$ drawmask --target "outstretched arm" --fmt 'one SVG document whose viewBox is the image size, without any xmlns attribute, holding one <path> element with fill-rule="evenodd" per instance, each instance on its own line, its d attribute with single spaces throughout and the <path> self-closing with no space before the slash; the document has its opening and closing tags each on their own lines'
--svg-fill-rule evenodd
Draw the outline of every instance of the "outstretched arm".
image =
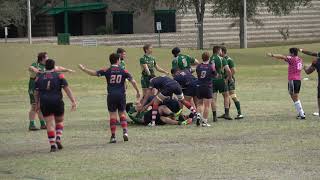
<svg viewBox="0 0 320 180">
<path fill-rule="evenodd" d="M 63 88 L 66 93 L 72 104 L 72 106 L 71 110 L 74 111 L 76 110 L 77 106 L 76 101 L 71 90 L 68 86 L 64 86 Z"/>
<path fill-rule="evenodd" d="M 303 68 L 306 74 L 310 74 L 315 71 L 315 67 L 312 65 L 308 66 L 309 67 L 304 66 Z"/>
<path fill-rule="evenodd" d="M 89 69 L 84 66 L 85 65 L 79 64 L 78 66 L 80 70 L 81 70 L 89 75 L 93 76 L 97 76 L 97 72 L 94 70 Z"/>
<path fill-rule="evenodd" d="M 277 59 L 285 60 L 288 58 L 286 56 L 279 54 L 267 53 L 267 56 L 273 57 Z"/>
<path fill-rule="evenodd" d="M 318 52 L 314 52 L 308 51 L 301 49 L 299 49 L 299 51 L 307 55 L 314 56 L 314 57 L 318 57 L 320 53 Z"/>
<path fill-rule="evenodd" d="M 160 72 L 165 74 L 170 75 L 170 73 L 166 71 L 156 64 L 155 66 L 156 70 Z"/>
<path fill-rule="evenodd" d="M 74 70 L 70 69 L 60 66 L 56 66 L 55 69 L 56 72 L 76 72 Z"/>
</svg>

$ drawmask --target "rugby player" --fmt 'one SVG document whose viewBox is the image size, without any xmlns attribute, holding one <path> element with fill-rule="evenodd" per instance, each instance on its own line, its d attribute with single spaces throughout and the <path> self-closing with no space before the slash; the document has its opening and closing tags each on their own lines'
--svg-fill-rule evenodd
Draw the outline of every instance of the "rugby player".
<svg viewBox="0 0 320 180">
<path fill-rule="evenodd" d="M 202 115 L 202 126 L 204 127 L 208 127 L 212 126 L 208 123 L 208 118 L 210 105 L 212 101 L 212 78 L 215 77 L 215 65 L 211 64 L 209 61 L 210 56 L 208 52 L 203 52 L 202 57 L 203 62 L 196 67 L 196 71 L 198 79 L 197 98 L 198 98 L 197 105 L 197 112 Z M 198 118 L 196 122 L 197 126 L 201 125 Z"/>
<path fill-rule="evenodd" d="M 47 133 L 51 149 L 50 151 L 54 153 L 57 149 L 62 149 L 63 147 L 61 141 L 62 134 L 64 126 L 64 107 L 63 96 L 61 90 L 63 89 L 66 93 L 70 100 L 72 104 L 72 111 L 76 110 L 76 101 L 73 95 L 63 74 L 58 73 L 54 71 L 55 65 L 55 60 L 47 59 L 45 66 L 45 72 L 38 75 L 35 81 L 35 102 L 38 111 L 39 107 L 47 124 Z"/>
<path fill-rule="evenodd" d="M 119 66 L 120 62 L 119 55 L 112 52 L 109 57 L 110 62 L 111 66 L 107 69 L 103 69 L 96 71 L 87 68 L 83 65 L 79 63 L 79 68 L 83 71 L 89 75 L 94 76 L 99 76 L 97 77 L 105 76 L 107 83 L 107 104 L 110 117 L 110 124 L 111 134 L 110 143 L 116 143 L 116 139 L 115 132 L 116 134 L 117 111 L 120 119 L 120 123 L 123 129 L 123 137 L 124 141 L 128 141 L 128 135 L 127 122 L 125 110 L 126 104 L 126 97 L 125 80 L 128 79 L 131 83 L 136 91 L 136 98 L 139 99 L 140 97 L 140 93 L 135 80 L 132 77 L 130 73 L 126 70 L 124 70 Z"/>
<path fill-rule="evenodd" d="M 235 64 L 232 58 L 230 58 L 227 54 L 227 48 L 225 47 L 221 47 L 222 51 L 222 57 L 226 60 L 232 74 L 232 81 L 228 80 L 227 84 L 228 86 L 229 95 L 233 101 L 236 107 L 238 115 L 234 118 L 237 119 L 243 119 L 244 117 L 241 112 L 241 108 L 239 99 L 238 99 L 236 94 L 235 91 L 235 70 Z M 230 108 L 231 103 L 231 101 L 229 106 Z M 223 114 L 222 118 L 224 116 Z"/>
<path fill-rule="evenodd" d="M 195 65 L 199 64 L 198 60 L 194 58 L 187 55 L 184 55 L 179 52 L 181 52 L 179 48 L 177 47 L 176 47 L 172 49 L 172 54 L 174 58 L 172 61 L 172 69 L 179 68 L 177 69 L 183 70 L 187 69 L 188 70 L 191 72 L 192 72 L 192 70 L 191 66 L 195 66 Z"/>
<path fill-rule="evenodd" d="M 155 77 L 155 69 L 160 72 L 165 74 L 170 75 L 167 71 L 163 70 L 156 62 L 156 59 L 151 55 L 152 53 L 152 49 L 153 49 L 151 44 L 147 44 L 143 46 L 144 56 L 140 58 L 140 65 L 142 69 L 141 84 L 143 91 L 143 97 L 141 101 L 141 104 L 144 104 L 149 97 L 150 96 L 152 95 L 152 89 L 149 88 L 151 78 Z"/>
<path fill-rule="evenodd" d="M 268 56 L 278 59 L 283 60 L 288 63 L 288 90 L 295 107 L 295 108 L 298 113 L 297 119 L 305 119 L 305 114 L 301 104 L 301 101 L 299 99 L 299 94 L 301 86 L 301 71 L 303 68 L 303 61 L 298 55 L 298 51 L 300 51 L 296 48 L 290 48 L 289 51 L 290 55 L 287 56 L 279 54 L 267 53 Z"/>
<path fill-rule="evenodd" d="M 121 48 L 118 48 L 117 50 L 117 54 L 118 54 L 120 58 L 120 63 L 119 65 L 122 69 L 126 69 L 126 65 L 125 61 L 126 57 L 126 53 L 125 49 Z"/>
<path fill-rule="evenodd" d="M 228 65 L 227 61 L 223 58 L 221 57 L 222 51 L 220 46 L 214 46 L 213 49 L 213 54 L 210 58 L 210 62 L 215 65 L 216 71 L 216 77 L 213 78 L 213 98 L 211 106 L 212 106 L 213 119 L 213 123 L 217 121 L 217 111 L 216 113 L 217 105 L 217 94 L 218 92 L 222 93 L 224 100 L 224 104 L 225 112 L 223 116 L 223 118 L 228 120 L 232 120 L 232 119 L 229 114 L 229 102 L 230 102 L 227 83 L 229 81 L 233 81 L 232 78 L 232 74 Z"/>
</svg>

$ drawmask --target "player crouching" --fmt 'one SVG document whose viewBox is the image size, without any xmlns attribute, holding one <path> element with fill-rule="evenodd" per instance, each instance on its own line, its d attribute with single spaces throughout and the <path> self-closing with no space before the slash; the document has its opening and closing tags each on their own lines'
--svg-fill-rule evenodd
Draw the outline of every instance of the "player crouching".
<svg viewBox="0 0 320 180">
<path fill-rule="evenodd" d="M 63 120 L 64 122 L 64 107 L 63 96 L 61 90 L 62 89 L 65 91 L 70 100 L 72 104 L 72 111 L 76 110 L 76 102 L 74 97 L 63 74 L 58 74 L 60 73 L 55 72 L 55 61 L 50 59 L 46 61 L 45 67 L 46 71 L 43 73 L 38 75 L 36 79 L 35 86 L 35 90 L 36 90 L 35 94 L 36 106 L 38 110 L 40 108 L 46 122 L 47 128 L 47 133 L 49 141 L 51 148 L 51 152 L 54 152 L 58 149 L 62 149 L 63 147 L 61 141 L 62 133 L 64 125 Z"/>
<path fill-rule="evenodd" d="M 89 75 L 94 76 L 105 76 L 107 83 L 107 93 L 108 91 L 107 100 L 107 104 L 110 117 L 110 124 L 111 134 L 110 143 L 116 143 L 116 139 L 115 132 L 116 134 L 117 115 L 117 111 L 119 116 L 121 125 L 123 129 L 123 137 L 124 141 L 128 141 L 128 135 L 127 122 L 125 110 L 126 104 L 126 95 L 125 82 L 127 78 L 136 90 L 136 98 L 139 99 L 140 97 L 140 93 L 138 88 L 136 82 L 128 71 L 123 69 L 119 66 L 120 62 L 119 54 L 112 53 L 109 57 L 110 62 L 111 66 L 109 69 L 103 69 L 96 71 L 87 68 L 83 65 L 79 63 L 79 68 L 83 71 Z"/>
</svg>

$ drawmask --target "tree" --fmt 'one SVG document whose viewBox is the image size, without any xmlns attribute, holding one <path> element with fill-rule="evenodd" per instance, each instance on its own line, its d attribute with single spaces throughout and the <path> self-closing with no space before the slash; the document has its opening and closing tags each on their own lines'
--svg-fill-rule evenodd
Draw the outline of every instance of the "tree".
<svg viewBox="0 0 320 180">
<path fill-rule="evenodd" d="M 243 14 L 243 6 L 240 0 L 134 0 L 136 1 L 128 0 L 114 0 L 119 3 L 124 4 L 127 8 L 136 12 L 147 11 L 153 10 L 159 5 L 165 5 L 172 8 L 186 12 L 193 9 L 196 14 L 199 34 L 200 49 L 204 48 L 203 47 L 203 26 L 204 14 L 206 9 L 206 5 L 212 4 L 212 11 L 211 13 L 215 16 L 229 17 L 236 18 L 240 18 L 240 21 Z M 279 16 L 284 15 L 288 15 L 293 10 L 302 6 L 306 6 L 310 4 L 311 0 L 247 0 L 247 21 L 256 23 L 257 25 L 262 23 L 254 17 L 258 15 L 258 8 L 262 6 L 266 6 L 269 12 Z M 244 30 L 240 27 L 240 36 Z M 241 36 L 240 39 L 244 39 Z M 233 24 L 236 25 L 237 23 Z"/>
</svg>

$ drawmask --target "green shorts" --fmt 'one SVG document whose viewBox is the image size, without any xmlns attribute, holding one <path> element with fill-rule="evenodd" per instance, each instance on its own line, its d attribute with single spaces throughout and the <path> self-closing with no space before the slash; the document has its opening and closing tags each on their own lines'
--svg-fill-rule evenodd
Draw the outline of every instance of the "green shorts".
<svg viewBox="0 0 320 180">
<path fill-rule="evenodd" d="M 35 80 L 36 79 L 30 78 L 28 87 L 28 91 L 30 102 L 30 104 L 35 104 L 35 99 L 34 95 L 35 89 Z"/>
<path fill-rule="evenodd" d="M 152 78 L 152 76 L 141 76 L 141 84 L 142 88 L 149 88 L 150 86 L 150 81 Z"/>
<path fill-rule="evenodd" d="M 215 79 L 211 82 L 213 82 L 213 86 L 212 90 L 213 88 L 213 93 L 219 93 L 217 92 L 222 93 L 229 91 L 228 90 L 228 85 L 226 84 L 224 79 Z"/>
<path fill-rule="evenodd" d="M 235 80 L 233 77 L 233 81 L 230 81 L 229 79 L 228 84 L 228 90 L 231 91 L 235 91 Z"/>
</svg>

